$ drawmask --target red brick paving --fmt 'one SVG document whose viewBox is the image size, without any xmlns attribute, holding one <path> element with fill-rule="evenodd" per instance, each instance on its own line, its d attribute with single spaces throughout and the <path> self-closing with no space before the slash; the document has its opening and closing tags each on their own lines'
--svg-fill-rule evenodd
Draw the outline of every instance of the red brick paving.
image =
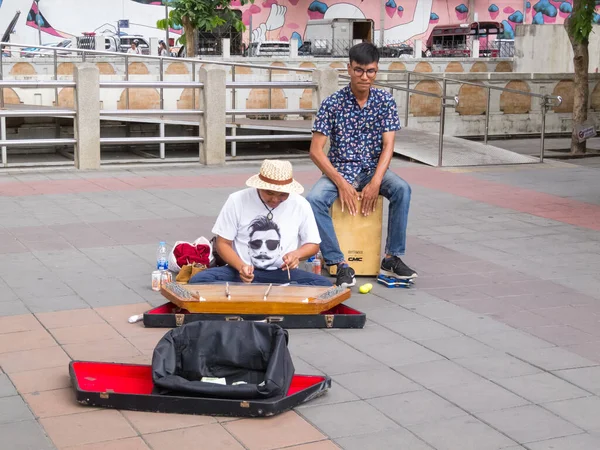
<svg viewBox="0 0 600 450">
<path fill-rule="evenodd" d="M 600 206 L 504 184 L 479 179 L 464 173 L 460 174 L 422 167 L 412 167 L 393 170 L 412 184 L 444 192 L 477 201 L 593 230 L 600 230 Z M 218 188 L 243 186 L 248 177 L 247 173 L 225 175 L 221 174 L 177 177 L 161 176 L 152 177 L 94 178 L 86 179 L 8 182 L 0 184 L 0 196 L 26 196 L 50 194 L 62 194 L 88 192 L 121 191 L 144 189 Z M 296 171 L 297 180 L 306 185 L 312 184 L 319 178 L 319 173 L 313 169 L 309 171 Z"/>
<path fill-rule="evenodd" d="M 400 175 L 409 183 L 441 191 L 493 205 L 589 229 L 600 230 L 600 206 L 552 195 L 499 183 L 478 179 L 472 176 L 419 167 L 395 170 Z"/>
</svg>

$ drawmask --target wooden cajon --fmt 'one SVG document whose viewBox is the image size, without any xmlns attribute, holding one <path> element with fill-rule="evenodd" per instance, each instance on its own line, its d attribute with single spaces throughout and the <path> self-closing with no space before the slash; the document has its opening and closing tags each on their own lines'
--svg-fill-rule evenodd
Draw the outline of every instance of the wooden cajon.
<svg viewBox="0 0 600 450">
<path fill-rule="evenodd" d="M 360 213 L 361 207 L 360 202 L 357 215 L 351 216 L 346 208 L 342 213 L 339 197 L 331 207 L 331 216 L 340 248 L 348 263 L 355 271 L 356 275 L 375 276 L 379 274 L 381 259 L 382 222 L 383 214 L 383 197 L 379 195 L 376 205 L 375 212 L 366 217 Z M 335 275 L 337 271 L 337 266 L 330 266 L 329 271 L 331 275 Z"/>
</svg>

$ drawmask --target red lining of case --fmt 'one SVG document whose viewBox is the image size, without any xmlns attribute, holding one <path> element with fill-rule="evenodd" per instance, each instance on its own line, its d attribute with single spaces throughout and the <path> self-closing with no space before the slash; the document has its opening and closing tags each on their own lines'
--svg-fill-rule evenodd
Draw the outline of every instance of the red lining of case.
<svg viewBox="0 0 600 450">
<path fill-rule="evenodd" d="M 358 315 L 363 313 L 343 304 L 339 304 L 329 310 L 319 313 L 325 315 L 331 314 L 350 315 Z M 171 303 L 166 303 L 166 304 L 159 306 L 148 311 L 149 314 L 174 314 L 176 309 L 179 309 L 175 304 Z M 188 310 L 182 309 L 177 311 L 177 313 L 182 314 L 190 314 Z"/>
<path fill-rule="evenodd" d="M 148 395 L 152 393 L 153 386 L 152 375 L 152 367 L 148 365 L 137 365 L 96 362 L 75 362 L 73 366 L 80 390 L 91 392 L 111 392 L 123 394 L 135 394 Z M 289 396 L 324 381 L 326 377 L 318 376 L 294 375 L 290 388 L 287 394 Z"/>
</svg>

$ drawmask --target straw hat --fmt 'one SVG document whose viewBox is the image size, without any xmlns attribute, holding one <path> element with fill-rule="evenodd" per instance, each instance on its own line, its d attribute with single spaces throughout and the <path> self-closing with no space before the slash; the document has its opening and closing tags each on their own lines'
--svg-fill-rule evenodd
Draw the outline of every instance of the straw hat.
<svg viewBox="0 0 600 450">
<path fill-rule="evenodd" d="M 301 194 L 304 190 L 303 186 L 293 179 L 293 172 L 291 163 L 287 161 L 267 159 L 263 161 L 259 174 L 253 176 L 247 180 L 246 185 L 255 188 L 280 192 Z"/>
</svg>

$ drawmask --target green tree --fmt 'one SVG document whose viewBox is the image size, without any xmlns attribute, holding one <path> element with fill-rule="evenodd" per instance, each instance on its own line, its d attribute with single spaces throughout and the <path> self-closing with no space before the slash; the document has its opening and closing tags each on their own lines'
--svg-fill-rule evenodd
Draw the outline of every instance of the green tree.
<svg viewBox="0 0 600 450">
<path fill-rule="evenodd" d="M 573 60 L 574 66 L 574 101 L 572 119 L 573 125 L 571 147 L 571 154 L 582 154 L 586 152 L 586 142 L 579 142 L 576 129 L 586 123 L 588 118 L 589 80 L 588 74 L 589 70 L 589 37 L 592 31 L 594 16 L 595 12 L 596 0 L 573 0 L 573 10 L 571 15 L 566 19 L 564 24 L 572 46 L 574 54 Z"/>
<path fill-rule="evenodd" d="M 230 0 L 168 0 L 169 7 L 171 8 L 168 19 L 162 19 L 157 22 L 157 27 L 160 29 L 179 26 L 183 28 L 184 34 L 179 40 L 181 43 L 186 45 L 186 52 L 188 57 L 192 57 L 196 55 L 198 46 L 197 39 L 198 30 L 206 32 L 211 32 L 218 27 L 228 23 L 240 33 L 246 29 L 238 15 L 231 9 Z M 254 0 L 239 0 L 242 6 L 250 3 L 254 3 Z"/>
</svg>

